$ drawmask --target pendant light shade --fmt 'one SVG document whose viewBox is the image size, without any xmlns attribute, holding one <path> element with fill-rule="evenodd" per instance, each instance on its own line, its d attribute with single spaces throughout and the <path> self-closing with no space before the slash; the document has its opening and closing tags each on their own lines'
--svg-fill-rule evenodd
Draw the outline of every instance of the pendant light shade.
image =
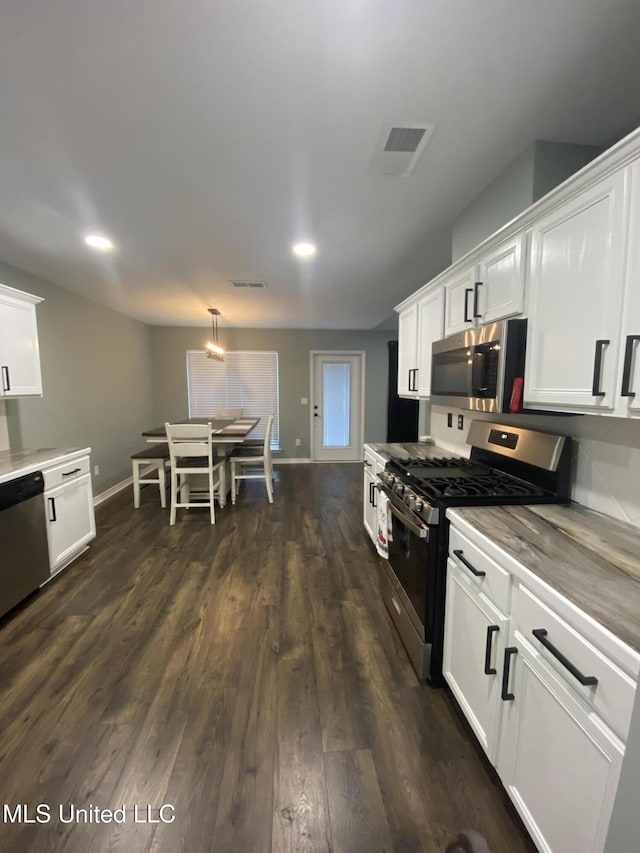
<svg viewBox="0 0 640 853">
<path fill-rule="evenodd" d="M 212 341 L 207 343 L 207 357 L 220 361 L 224 361 L 224 349 L 220 346 L 218 338 L 218 318 L 220 314 L 219 310 L 215 308 L 209 308 L 208 310 L 212 318 Z"/>
</svg>

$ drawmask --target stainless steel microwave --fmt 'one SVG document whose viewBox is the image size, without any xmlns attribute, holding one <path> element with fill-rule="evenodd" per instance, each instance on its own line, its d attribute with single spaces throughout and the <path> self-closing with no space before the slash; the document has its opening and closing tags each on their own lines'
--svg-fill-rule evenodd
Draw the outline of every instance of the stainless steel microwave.
<svg viewBox="0 0 640 853">
<path fill-rule="evenodd" d="M 487 412 L 516 412 L 521 411 L 526 343 L 527 319 L 510 319 L 467 330 L 434 343 L 432 349 L 431 380 L 431 403 Z"/>
</svg>

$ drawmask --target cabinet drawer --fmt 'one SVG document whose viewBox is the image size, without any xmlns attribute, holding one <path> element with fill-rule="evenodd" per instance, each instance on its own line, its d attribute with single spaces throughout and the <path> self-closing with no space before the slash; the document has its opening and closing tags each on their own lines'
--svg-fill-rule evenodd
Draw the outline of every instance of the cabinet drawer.
<svg viewBox="0 0 640 853">
<path fill-rule="evenodd" d="M 90 460 L 88 455 L 51 468 L 43 470 L 45 491 L 49 490 L 90 473 Z"/>
<path fill-rule="evenodd" d="M 374 477 L 385 468 L 386 461 L 374 451 L 368 448 L 365 448 L 364 457 L 364 463 L 366 470 L 367 468 Z"/>
<path fill-rule="evenodd" d="M 625 742 L 628 734 L 636 687 L 635 681 L 620 669 L 595 646 L 580 635 L 566 622 L 522 585 L 516 583 L 513 594 L 511 615 L 513 625 L 518 628 L 537 653 L 550 665 L 581 699 L 586 702 Z M 597 684 L 582 685 L 576 673 L 572 673 L 567 666 L 573 666 L 581 676 L 597 678 Z M 543 644 L 550 644 L 556 649 L 556 654 Z M 541 630 L 546 631 L 546 635 L 534 635 Z M 558 655 L 564 657 L 565 663 L 558 659 Z"/>
<path fill-rule="evenodd" d="M 511 575 L 485 554 L 457 529 L 451 525 L 450 531 L 449 548 L 450 557 L 477 587 L 481 591 L 505 614 L 509 614 Z M 463 560 L 467 561 L 477 572 L 485 572 L 482 576 L 474 575 L 472 570 Z"/>
</svg>

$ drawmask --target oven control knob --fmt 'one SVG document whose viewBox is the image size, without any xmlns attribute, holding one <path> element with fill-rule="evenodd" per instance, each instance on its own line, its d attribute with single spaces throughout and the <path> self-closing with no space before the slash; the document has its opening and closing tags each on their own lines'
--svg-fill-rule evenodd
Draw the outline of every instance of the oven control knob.
<svg viewBox="0 0 640 853">
<path fill-rule="evenodd" d="M 401 495 L 403 494 L 405 488 L 403 484 L 398 482 L 395 482 L 393 486 L 393 490 L 396 494 Z"/>
<path fill-rule="evenodd" d="M 423 507 L 423 502 L 419 499 L 415 501 L 415 505 L 411 508 L 417 513 L 419 513 L 422 511 Z"/>
<path fill-rule="evenodd" d="M 403 497 L 403 501 L 405 505 L 411 507 L 411 505 L 414 501 L 415 500 L 415 496 L 410 492 L 409 491 L 405 491 L 405 493 Z"/>
</svg>

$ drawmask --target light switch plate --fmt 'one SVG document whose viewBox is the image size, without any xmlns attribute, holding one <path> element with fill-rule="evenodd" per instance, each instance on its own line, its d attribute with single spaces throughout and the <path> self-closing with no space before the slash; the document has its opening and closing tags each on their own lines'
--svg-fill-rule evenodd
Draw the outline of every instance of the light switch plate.
<svg viewBox="0 0 640 853">
<path fill-rule="evenodd" d="M 308 405 L 308 398 L 306 397 L 301 397 L 301 405 Z"/>
</svg>

